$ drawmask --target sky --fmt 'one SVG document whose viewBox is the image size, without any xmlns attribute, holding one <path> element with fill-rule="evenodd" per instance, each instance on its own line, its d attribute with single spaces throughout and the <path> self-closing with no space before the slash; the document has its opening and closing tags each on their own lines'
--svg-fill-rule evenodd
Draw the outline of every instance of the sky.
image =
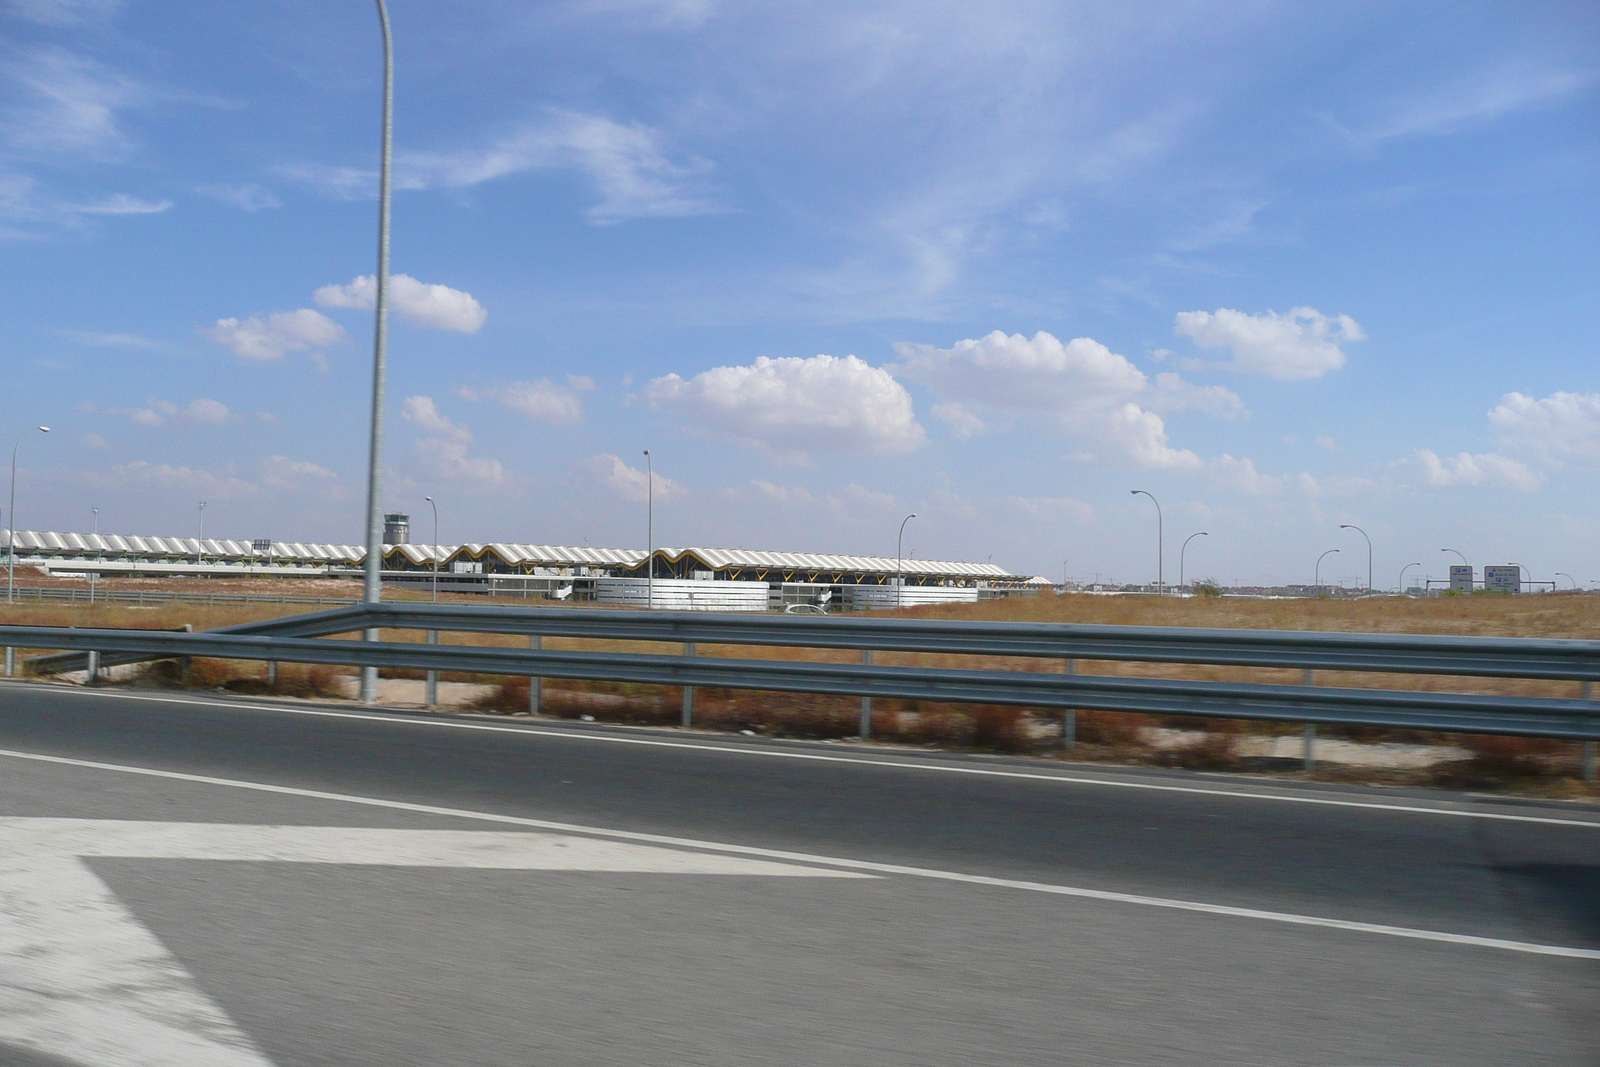
<svg viewBox="0 0 1600 1067">
<path fill-rule="evenodd" d="M 907 556 L 993 562 L 1019 573 L 1104 581 L 1310 582 L 1320 554 L 1323 580 L 1365 585 L 1371 535 L 1373 585 L 1444 575 L 1450 562 L 1522 563 L 1533 580 L 1600 582 L 1600 196 L 1600 9 L 1589 3 L 961 2 L 742 3 L 735 0 L 391 0 L 396 70 L 392 285 L 383 506 L 413 515 L 414 539 L 439 540 L 644 547 L 646 486 L 653 484 L 655 544 L 892 555 L 903 517 Z M 207 536 L 362 543 L 373 321 L 381 51 L 375 4 L 361 0 L 0 0 L 1 443 L 21 439 L 16 486 L 18 528 L 193 536 L 202 518 Z"/>
</svg>

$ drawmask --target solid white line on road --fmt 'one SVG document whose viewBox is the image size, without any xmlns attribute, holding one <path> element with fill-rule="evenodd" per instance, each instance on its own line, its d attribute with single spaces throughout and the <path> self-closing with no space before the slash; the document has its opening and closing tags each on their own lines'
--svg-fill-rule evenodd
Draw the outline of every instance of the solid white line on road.
<svg viewBox="0 0 1600 1067">
<path fill-rule="evenodd" d="M 0 818 L 0 1041 L 90 1065 L 154 1067 L 268 1067 L 268 1061 L 186 969 L 80 859 L 110 857 L 570 872 L 574 871 L 874 879 L 866 873 L 581 836 L 546 833 L 94 820 L 57 818 Z"/>
<path fill-rule="evenodd" d="M 565 833 L 573 833 L 673 847 L 699 849 L 809 865 L 825 865 L 877 874 L 898 875 L 1042 893 L 1116 903 L 1200 913 L 1539 955 L 1600 960 L 1600 949 L 1552 945 L 1190 901 L 994 877 L 619 830 L 345 794 L 0 749 L 0 756 L 78 767 L 440 816 L 463 818 Z"/>
<path fill-rule="evenodd" d="M 532 726 L 518 726 L 362 712 L 186 698 L 154 697 L 107 690 L 49 689 L 40 686 L 40 691 L 102 696 L 130 700 L 292 714 L 314 717 L 511 734 L 551 739 L 691 750 L 718 754 L 748 756 L 952 774 L 1269 801 L 1307 805 L 1563 826 L 1600 830 L 1600 821 L 1373 801 L 1124 780 L 1057 773 L 1041 773 L 866 757 L 752 748 L 736 744 L 706 743 L 543 729 Z"/>
</svg>

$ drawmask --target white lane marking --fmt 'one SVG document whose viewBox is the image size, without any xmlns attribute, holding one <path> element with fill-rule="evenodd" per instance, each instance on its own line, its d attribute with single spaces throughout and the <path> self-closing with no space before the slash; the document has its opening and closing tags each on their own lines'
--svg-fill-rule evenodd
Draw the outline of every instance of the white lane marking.
<svg viewBox="0 0 1600 1067">
<path fill-rule="evenodd" d="M 1071 775 L 970 767 L 875 758 L 748 748 L 734 744 L 713 744 L 538 729 L 531 726 L 513 726 L 344 711 L 185 698 L 152 697 L 105 690 L 61 690 L 66 693 L 112 697 L 120 699 L 283 713 L 297 715 L 426 727 L 503 733 L 552 739 L 692 750 L 712 753 L 854 765 L 951 774 L 1018 779 L 1076 785 L 1082 785 L 1402 813 L 1600 829 L 1600 821 L 1380 802 L 1131 781 Z"/>
<path fill-rule="evenodd" d="M 37 754 L 0 750 L 0 756 L 71 766 L 439 816 L 462 818 L 673 847 L 699 849 L 811 865 L 819 864 L 878 874 L 907 876 L 1143 906 L 1202 913 L 1534 954 L 1600 960 L 1600 950 L 1552 945 L 1263 910 L 994 877 L 645 833 L 352 795 Z"/>
<path fill-rule="evenodd" d="M 861 878 L 875 875 L 602 839 L 520 831 L 464 831 L 175 823 L 0 817 L 0 1041 L 64 1057 L 81 1064 L 150 1067 L 269 1067 L 269 1061 L 167 949 L 81 860 L 87 856 L 523 870 Z"/>
</svg>

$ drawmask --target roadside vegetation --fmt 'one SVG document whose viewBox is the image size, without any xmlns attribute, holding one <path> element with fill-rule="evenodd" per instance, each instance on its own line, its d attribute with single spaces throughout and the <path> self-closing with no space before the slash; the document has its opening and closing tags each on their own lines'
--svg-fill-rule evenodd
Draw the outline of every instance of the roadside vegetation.
<svg viewBox="0 0 1600 1067">
<path fill-rule="evenodd" d="M 1067 594 L 904 609 L 899 617 L 1134 625 L 1582 638 L 1600 638 L 1600 597 L 1574 593 L 1471 597 L 1261 600 L 1228 597 L 1208 589 L 1209 595 L 1171 599 Z M 1063 752 L 1060 713 L 997 706 L 945 705 L 878 699 L 873 712 L 874 741 L 973 751 L 1266 773 L 1291 772 L 1299 765 L 1274 738 L 1299 735 L 1296 724 L 1191 719 L 1083 710 L 1076 713 L 1076 747 Z M 1524 791 L 1600 799 L 1600 791 L 1580 780 L 1580 746 L 1573 742 L 1322 726 L 1318 743 L 1346 741 L 1369 746 L 1427 746 L 1442 757 L 1425 766 L 1323 761 L 1318 778 Z M 858 734 L 859 698 L 702 689 L 695 692 L 695 728 L 821 740 L 842 740 Z M 10 624 L 177 629 L 186 624 L 205 629 L 315 610 L 303 604 L 166 602 L 146 607 L 81 602 L 0 604 L 0 617 Z M 320 699 L 348 697 L 354 670 L 281 663 L 271 684 L 264 663 L 196 659 L 184 672 L 173 663 L 148 664 L 120 682 Z M 644 725 L 675 725 L 680 719 L 681 689 L 655 686 L 545 679 L 540 710 L 552 716 Z M 1317 673 L 1318 685 L 1577 697 L 1578 683 L 1327 671 Z M 1089 674 L 1300 684 L 1299 671 L 1083 660 L 1077 670 Z M 456 709 L 514 715 L 528 708 L 528 679 L 446 674 L 441 677 Z M 1017 658 L 878 653 L 878 663 L 914 666 L 1055 671 L 1057 663 Z M 843 651 L 700 645 L 701 656 L 851 662 L 857 654 Z M 677 645 L 546 638 L 545 648 L 676 653 Z M 448 633 L 447 643 L 525 647 L 523 638 Z M 421 671 L 383 671 L 383 678 L 418 682 L 396 703 L 421 703 Z M 150 584 L 161 589 L 195 585 L 221 595 L 247 591 L 234 582 L 216 581 Z M 353 595 L 356 583 L 320 583 L 342 588 L 299 591 L 318 596 Z M 384 640 L 421 642 L 421 633 L 395 630 Z M 482 605 L 483 597 L 441 598 Z M 517 599 L 500 603 L 554 605 Z M 250 586 L 284 587 L 257 579 Z"/>
</svg>

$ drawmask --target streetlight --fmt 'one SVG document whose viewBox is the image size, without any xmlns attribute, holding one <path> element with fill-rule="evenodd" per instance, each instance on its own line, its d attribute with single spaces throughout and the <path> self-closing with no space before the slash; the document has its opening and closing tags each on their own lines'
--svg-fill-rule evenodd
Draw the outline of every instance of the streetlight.
<svg viewBox="0 0 1600 1067">
<path fill-rule="evenodd" d="M 1067 558 L 1062 561 L 1063 567 L 1063 586 L 1068 585 L 1067 565 L 1069 561 Z"/>
<path fill-rule="evenodd" d="M 390 250 L 390 168 L 392 152 L 393 86 L 393 60 L 390 24 L 385 0 L 376 0 L 382 36 L 383 56 L 383 79 L 379 187 L 378 258 L 375 280 L 375 320 L 366 520 L 366 551 L 364 565 L 363 601 L 374 605 L 380 601 L 383 537 L 380 493 L 381 487 L 384 402 L 386 371 L 387 298 Z M 364 703 L 375 702 L 377 690 L 377 667 L 362 667 L 360 677 L 359 699 Z M 363 634 L 364 641 L 378 641 L 380 630 L 368 627 Z"/>
<path fill-rule="evenodd" d="M 1202 531 L 1191 534 L 1183 543 L 1180 549 L 1180 589 L 1187 589 L 1184 577 L 1184 563 L 1186 550 L 1188 543 L 1196 537 L 1203 536 L 1208 536 L 1208 532 Z"/>
<path fill-rule="evenodd" d="M 901 575 L 902 564 L 901 559 L 903 540 L 903 534 L 906 523 L 918 516 L 914 513 L 908 515 L 902 520 L 897 538 L 896 592 L 896 607 L 901 606 L 901 590 L 903 586 L 903 579 Z"/>
<path fill-rule="evenodd" d="M 10 524 L 8 531 L 8 564 L 7 597 L 8 604 L 14 601 L 15 526 L 16 473 L 18 452 L 21 443 L 26 434 L 35 430 L 45 433 L 50 432 L 49 427 L 41 425 L 25 430 L 19 436 L 13 450 L 13 459 L 11 471 L 10 502 L 9 506 Z"/>
<path fill-rule="evenodd" d="M 653 463 L 649 450 L 643 450 L 647 463 L 647 608 L 653 611 Z"/>
<path fill-rule="evenodd" d="M 1362 528 L 1353 524 L 1340 524 L 1339 529 L 1352 529 L 1362 534 L 1367 543 L 1368 550 L 1369 576 L 1367 591 L 1370 596 L 1373 590 L 1372 581 L 1372 562 L 1373 558 L 1372 553 L 1372 546 L 1370 538 Z"/>
<path fill-rule="evenodd" d="M 203 537 L 203 524 L 204 510 L 207 502 L 201 501 L 198 506 L 197 545 L 197 566 L 203 565 L 203 547 L 202 543 Z"/>
<path fill-rule="evenodd" d="M 1555 572 L 1556 576 L 1561 577 L 1567 577 L 1572 584 L 1575 591 L 1578 587 L 1578 583 L 1571 575 L 1564 572 Z"/>
<path fill-rule="evenodd" d="M 1464 554 L 1458 550 L 1450 548 L 1442 548 L 1441 553 L 1453 553 L 1460 557 L 1463 566 L 1470 568 L 1471 566 Z M 1472 592 L 1471 581 L 1472 576 L 1469 573 L 1469 581 L 1468 592 Z"/>
<path fill-rule="evenodd" d="M 425 496 L 425 501 L 429 503 L 432 508 L 434 524 L 433 529 L 434 534 L 432 550 L 432 590 L 431 599 L 433 603 L 437 603 L 438 581 L 439 529 L 437 504 L 431 496 Z"/>
<path fill-rule="evenodd" d="M 92 508 L 93 516 L 93 534 L 98 537 L 98 520 L 99 508 Z"/>
<path fill-rule="evenodd" d="M 1315 571 L 1314 588 L 1321 590 L 1320 575 L 1320 565 L 1323 559 L 1329 554 L 1340 553 L 1339 549 L 1336 548 L 1325 551 L 1317 560 Z"/>
<path fill-rule="evenodd" d="M 1160 504 L 1154 496 L 1147 491 L 1141 490 L 1133 490 L 1131 495 L 1145 495 L 1150 498 L 1157 508 L 1158 516 L 1158 572 L 1157 595 L 1162 595 L 1164 587 L 1164 521 Z"/>
<path fill-rule="evenodd" d="M 1421 567 L 1420 562 L 1407 564 L 1400 572 L 1398 591 L 1403 595 L 1405 591 L 1404 582 L 1405 573 L 1412 567 Z"/>
</svg>

